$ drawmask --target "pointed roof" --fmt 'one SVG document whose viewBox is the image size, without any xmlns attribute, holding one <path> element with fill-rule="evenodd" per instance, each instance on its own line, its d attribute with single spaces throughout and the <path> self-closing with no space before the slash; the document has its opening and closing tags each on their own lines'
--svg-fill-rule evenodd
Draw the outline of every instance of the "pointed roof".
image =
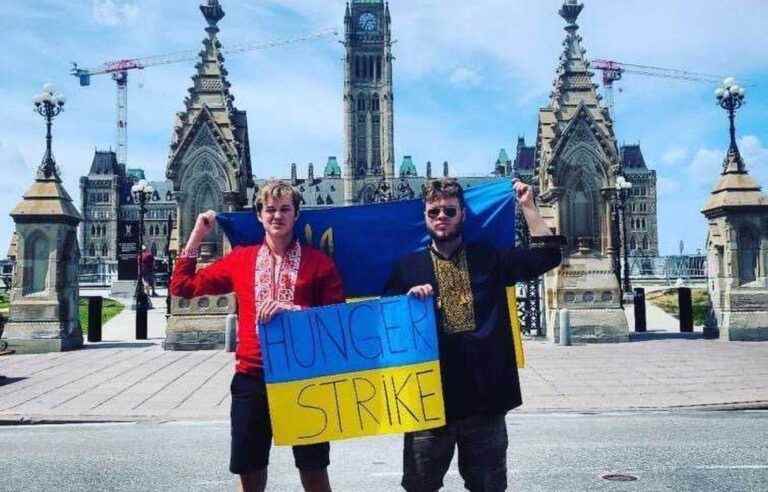
<svg viewBox="0 0 768 492">
<path fill-rule="evenodd" d="M 620 153 L 621 153 L 622 167 L 626 170 L 644 170 L 648 169 L 646 164 L 639 144 L 634 144 L 630 145 L 622 145 Z"/>
<path fill-rule="evenodd" d="M 146 178 L 144 170 L 140 168 L 131 168 L 127 169 L 127 177 L 134 179 L 136 181 L 142 180 L 146 180 Z"/>
<path fill-rule="evenodd" d="M 58 171 L 58 167 L 54 161 L 49 140 L 43 159 L 36 173 L 36 179 L 10 214 L 15 223 L 34 222 L 46 223 L 57 222 L 62 222 L 75 225 L 82 221 L 82 216 L 72 202 L 71 198 L 63 186 Z"/>
<path fill-rule="evenodd" d="M 415 166 L 410 155 L 408 155 L 403 157 L 403 160 L 400 167 L 400 177 L 417 177 L 417 171 Z"/>
<path fill-rule="evenodd" d="M 89 172 L 89 175 L 115 175 L 122 176 L 125 174 L 123 169 L 117 161 L 116 154 L 113 150 L 103 151 L 95 150 L 94 156 L 92 162 Z"/>
<path fill-rule="evenodd" d="M 170 172 L 177 157 L 182 154 L 188 139 L 193 136 L 203 114 L 216 127 L 217 139 L 225 154 L 237 163 L 245 166 L 247 175 L 251 175 L 250 163 L 248 156 L 247 118 L 245 112 L 237 110 L 233 104 L 235 98 L 230 92 L 231 85 L 227 78 L 228 73 L 224 65 L 224 57 L 221 52 L 221 44 L 217 37 L 219 30 L 217 24 L 225 14 L 218 0 L 208 0 L 199 7 L 208 24 L 205 30 L 208 36 L 202 40 L 203 48 L 199 54 L 201 59 L 195 64 L 196 72 L 192 77 L 193 85 L 188 89 L 189 95 L 184 101 L 186 111 L 177 114 L 168 167 Z"/>
<path fill-rule="evenodd" d="M 584 6 L 577 0 L 565 0 L 559 12 L 567 24 L 565 30 L 567 34 L 563 42 L 564 50 L 560 57 L 548 105 L 539 111 L 539 117 L 536 158 L 538 162 L 549 161 L 553 157 L 555 148 L 562 145 L 561 139 L 566 129 L 572 122 L 580 117 L 588 116 L 589 125 L 608 155 L 618 161 L 618 153 L 612 121 L 607 108 L 601 104 L 601 97 L 597 91 L 597 85 L 591 80 L 594 73 L 589 69 L 590 65 L 586 57 L 586 51 L 582 46 L 583 39 L 578 33 L 578 25 L 576 21 Z"/>
<path fill-rule="evenodd" d="M 339 165 L 335 156 L 329 156 L 324 171 L 324 177 L 341 177 L 341 169 Z"/>
<path fill-rule="evenodd" d="M 761 192 L 761 188 L 755 179 L 749 175 L 744 162 L 737 148 L 733 144 L 726 154 L 720 179 L 716 185 L 702 211 L 708 217 L 719 211 L 735 208 L 768 208 L 768 197 Z"/>
<path fill-rule="evenodd" d="M 498 165 L 503 165 L 509 162 L 510 162 L 510 160 L 505 149 L 501 147 L 496 163 Z"/>
<path fill-rule="evenodd" d="M 73 204 L 72 200 L 59 179 L 42 179 L 38 178 L 30 187 L 24 195 L 22 201 L 17 204 L 10 214 L 16 223 L 31 222 L 57 222 L 63 222 L 75 225 L 82 221 L 82 216 Z"/>
</svg>

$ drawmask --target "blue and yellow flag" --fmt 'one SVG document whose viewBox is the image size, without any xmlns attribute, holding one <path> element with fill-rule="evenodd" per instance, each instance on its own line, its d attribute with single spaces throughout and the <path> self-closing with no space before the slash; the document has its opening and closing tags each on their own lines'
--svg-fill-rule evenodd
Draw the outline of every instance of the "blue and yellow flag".
<svg viewBox="0 0 768 492">
<path fill-rule="evenodd" d="M 411 296 L 399 296 L 346 304 L 341 304 L 280 314 L 267 325 L 260 327 L 259 335 L 263 352 L 265 377 L 274 439 L 278 445 L 299 445 L 373 435 L 408 432 L 438 427 L 445 424 L 445 418 L 433 300 L 429 298 L 423 301 Z"/>
<path fill-rule="evenodd" d="M 421 199 L 376 204 L 308 210 L 301 210 L 295 231 L 299 239 L 323 250 L 333 258 L 343 279 L 345 294 L 349 297 L 377 296 L 381 294 L 394 263 L 407 254 L 426 247 L 429 242 L 424 220 L 424 205 Z M 483 241 L 501 248 L 514 246 L 515 230 L 514 195 L 511 180 L 499 180 L 465 189 L 465 196 L 468 212 L 464 233 L 466 243 Z M 233 246 L 255 244 L 262 241 L 264 232 L 252 211 L 217 214 L 217 220 Z"/>
</svg>

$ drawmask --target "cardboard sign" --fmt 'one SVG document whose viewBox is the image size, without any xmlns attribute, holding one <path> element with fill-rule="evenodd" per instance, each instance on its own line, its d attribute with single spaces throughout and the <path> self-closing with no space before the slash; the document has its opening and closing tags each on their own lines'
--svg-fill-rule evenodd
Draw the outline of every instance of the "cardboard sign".
<svg viewBox="0 0 768 492">
<path fill-rule="evenodd" d="M 346 304 L 341 304 L 279 314 L 267 325 L 260 327 L 260 341 L 264 356 L 264 367 L 274 440 L 279 445 L 307 444 L 372 435 L 409 432 L 443 426 L 445 419 L 433 298 L 423 301 L 411 296 L 399 296 Z"/>
</svg>

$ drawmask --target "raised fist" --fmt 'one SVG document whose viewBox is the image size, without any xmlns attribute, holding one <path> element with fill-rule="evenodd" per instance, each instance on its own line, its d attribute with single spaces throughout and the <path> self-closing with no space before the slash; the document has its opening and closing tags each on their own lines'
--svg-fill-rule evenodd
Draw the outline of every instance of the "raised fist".
<svg viewBox="0 0 768 492">
<path fill-rule="evenodd" d="M 206 236 L 213 229 L 215 225 L 215 220 L 216 214 L 213 210 L 209 210 L 198 215 L 194 228 L 193 234 L 194 234 L 202 238 Z"/>
</svg>

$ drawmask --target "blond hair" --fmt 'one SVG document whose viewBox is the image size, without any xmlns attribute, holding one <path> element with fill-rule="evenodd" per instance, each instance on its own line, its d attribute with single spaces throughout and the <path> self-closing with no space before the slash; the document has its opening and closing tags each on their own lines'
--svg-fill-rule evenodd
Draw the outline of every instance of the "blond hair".
<svg viewBox="0 0 768 492">
<path fill-rule="evenodd" d="M 269 181 L 259 190 L 255 193 L 255 210 L 257 214 L 260 214 L 264 206 L 269 199 L 279 199 L 285 197 L 290 197 L 294 207 L 294 212 L 298 213 L 301 199 L 299 192 L 293 187 L 285 182 L 277 181 Z"/>
</svg>

